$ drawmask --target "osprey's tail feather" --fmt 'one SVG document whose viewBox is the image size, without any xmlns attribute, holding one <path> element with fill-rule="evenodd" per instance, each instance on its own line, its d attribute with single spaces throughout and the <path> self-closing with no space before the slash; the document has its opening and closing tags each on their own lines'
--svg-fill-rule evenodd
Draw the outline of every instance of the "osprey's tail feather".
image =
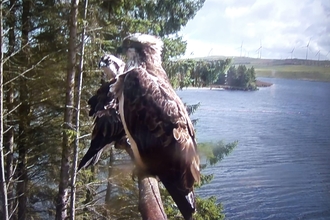
<svg viewBox="0 0 330 220">
<path fill-rule="evenodd" d="M 173 199 L 184 218 L 186 220 L 192 220 L 193 218 L 192 216 L 196 209 L 195 203 L 195 196 L 193 190 L 187 193 L 180 189 L 177 184 L 175 184 L 165 181 L 164 182 L 160 179 L 169 193 Z"/>
<path fill-rule="evenodd" d="M 91 143 L 90 147 L 80 162 L 78 167 L 78 171 L 83 168 L 86 168 L 91 165 L 95 165 L 98 161 L 101 155 L 103 150 L 106 145 L 111 143 L 111 141 L 105 144 L 104 141 L 104 137 L 103 137 L 100 135 L 98 135 L 99 137 L 94 138 L 91 142 Z"/>
</svg>

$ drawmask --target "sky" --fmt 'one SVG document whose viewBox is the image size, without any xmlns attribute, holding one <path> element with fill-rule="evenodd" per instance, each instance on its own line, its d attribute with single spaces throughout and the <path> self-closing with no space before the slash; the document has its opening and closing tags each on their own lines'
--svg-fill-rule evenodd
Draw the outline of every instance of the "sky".
<svg viewBox="0 0 330 220">
<path fill-rule="evenodd" d="M 187 23 L 180 33 L 183 39 L 187 41 L 187 48 L 185 58 L 212 56 L 221 55 L 230 57 L 233 56 L 245 56 L 257 58 L 282 59 L 292 58 L 305 59 L 308 50 L 308 59 L 318 60 L 330 60 L 330 0 L 206 0 L 203 7 L 199 10 L 194 18 Z"/>
</svg>

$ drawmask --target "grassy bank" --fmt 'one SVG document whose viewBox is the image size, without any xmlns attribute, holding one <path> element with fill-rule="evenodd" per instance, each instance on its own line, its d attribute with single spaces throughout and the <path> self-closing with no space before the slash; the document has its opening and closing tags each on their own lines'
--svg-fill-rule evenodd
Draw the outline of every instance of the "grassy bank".
<svg viewBox="0 0 330 220">
<path fill-rule="evenodd" d="M 281 65 L 275 66 L 255 66 L 256 73 L 258 77 L 272 77 L 281 78 L 300 79 L 309 80 L 322 81 L 326 81 L 330 82 L 330 67 L 320 66 L 298 65 Z"/>
</svg>

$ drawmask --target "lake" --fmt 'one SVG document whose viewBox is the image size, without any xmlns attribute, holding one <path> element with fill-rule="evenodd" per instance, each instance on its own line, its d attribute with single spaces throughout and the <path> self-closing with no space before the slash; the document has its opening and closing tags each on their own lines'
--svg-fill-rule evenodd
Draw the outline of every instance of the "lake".
<svg viewBox="0 0 330 220">
<path fill-rule="evenodd" d="M 178 91 L 178 95 L 188 104 L 202 103 L 192 118 L 198 120 L 196 127 L 198 142 L 215 142 L 223 140 L 227 143 L 238 140 L 238 145 L 233 152 L 217 165 L 207 168 L 204 173 L 214 173 L 214 179 L 211 183 L 196 192 L 202 197 L 215 196 L 223 204 L 226 218 L 230 220 L 265 219 L 330 219 L 330 83 L 270 78 L 257 78 L 260 80 L 273 83 L 271 87 L 261 88 L 257 91 L 250 92 L 238 91 L 227 91 L 203 89 L 189 89 Z"/>
</svg>

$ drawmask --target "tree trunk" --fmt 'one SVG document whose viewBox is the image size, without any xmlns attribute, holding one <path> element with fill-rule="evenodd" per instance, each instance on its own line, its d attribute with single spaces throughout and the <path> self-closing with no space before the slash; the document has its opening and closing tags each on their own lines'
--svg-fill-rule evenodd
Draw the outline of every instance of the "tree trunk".
<svg viewBox="0 0 330 220">
<path fill-rule="evenodd" d="M 27 116 L 29 109 L 27 102 L 25 101 L 27 97 L 26 92 L 27 87 L 24 84 L 26 80 L 21 80 L 20 86 L 20 100 L 22 103 L 19 109 L 20 120 L 19 123 L 19 129 L 18 152 L 18 165 L 17 169 L 18 181 L 16 191 L 17 189 L 18 203 L 18 219 L 26 219 L 26 215 L 27 195 L 26 196 L 27 190 L 27 182 L 28 180 L 26 166 L 26 141 L 27 137 L 26 133 L 27 133 L 28 120 Z"/>
<path fill-rule="evenodd" d="M 68 54 L 67 67 L 67 76 L 65 108 L 64 116 L 63 133 L 63 137 L 61 166 L 60 175 L 59 190 L 57 198 L 56 211 L 56 220 L 62 220 L 67 218 L 67 208 L 69 195 L 68 194 L 69 181 L 70 161 L 70 145 L 72 141 L 70 136 L 74 131 L 73 125 L 74 103 L 74 98 L 75 70 L 76 62 L 77 22 L 78 8 L 79 0 L 71 0 L 71 10 L 70 17 L 68 22 L 69 32 Z"/>
<path fill-rule="evenodd" d="M 151 177 L 139 177 L 138 183 L 139 187 L 139 210 L 142 216 L 142 220 L 163 220 L 167 219 L 166 213 L 165 213 L 160 195 L 159 189 L 158 186 L 158 182 L 155 178 Z"/>
<path fill-rule="evenodd" d="M 8 212 L 8 205 L 7 190 L 4 165 L 4 159 L 5 161 L 3 147 L 4 146 L 3 141 L 3 123 L 4 125 L 3 116 L 3 93 L 4 95 L 3 88 L 3 58 L 4 58 L 2 49 L 3 41 L 3 16 L 2 18 L 3 5 L 1 1 L 0 3 L 0 163 L 1 169 L 0 180 L 1 196 L 0 194 L 1 199 L 2 209 L 2 217 L 4 220 L 8 220 L 9 219 Z"/>
<path fill-rule="evenodd" d="M 18 181 L 16 191 L 17 189 L 18 203 L 18 210 L 17 214 L 19 219 L 26 219 L 27 203 L 27 185 L 28 179 L 26 166 L 27 143 L 29 123 L 29 119 L 30 107 L 28 101 L 29 97 L 28 95 L 29 93 L 27 85 L 27 79 L 24 77 L 19 77 L 19 100 L 21 104 L 18 109 L 19 117 L 19 136 L 17 145 L 18 147 L 18 165 L 17 169 Z M 24 67 L 28 67 L 29 63 L 29 46 L 24 46 L 27 45 L 29 40 L 30 20 L 30 15 L 31 1 L 27 0 L 24 0 L 22 4 L 23 8 L 21 20 L 22 22 L 22 33 L 21 37 L 22 39 L 21 43 L 22 53 L 22 63 Z"/>
<path fill-rule="evenodd" d="M 8 205 L 8 211 L 10 216 L 13 212 L 14 206 L 14 185 L 12 181 L 14 174 L 13 164 L 14 160 L 14 122 L 13 114 L 8 114 L 7 119 L 7 124 L 6 131 L 7 129 L 6 137 L 3 139 L 7 142 L 5 143 L 7 156 L 6 161 L 6 174 L 7 174 L 6 178 L 8 183 L 7 182 Z M 15 32 L 14 30 L 16 17 L 15 12 L 12 8 L 13 8 L 15 4 L 15 0 L 10 0 L 10 8 L 12 9 L 10 12 L 10 17 L 8 22 L 10 27 L 11 27 L 8 34 L 9 38 L 8 39 L 8 56 L 10 56 L 14 53 L 15 41 Z M 8 91 L 6 95 L 7 97 L 7 106 L 8 112 L 12 112 L 14 109 L 14 92 L 13 83 L 9 83 L 7 90 Z M 11 66 L 10 62 L 8 65 Z"/>
<path fill-rule="evenodd" d="M 29 120 L 28 118 L 30 110 L 30 107 L 28 103 L 28 92 L 27 83 L 25 78 L 20 78 L 19 83 L 20 81 L 19 95 L 20 93 L 19 99 L 21 104 L 18 110 L 19 114 L 19 136 L 17 145 L 18 149 L 18 160 L 17 173 L 18 181 L 16 191 L 17 189 L 18 203 L 18 219 L 26 219 L 26 210 L 27 194 L 26 196 L 27 188 L 27 183 L 28 179 L 26 165 L 27 144 L 26 146 L 28 136 L 27 132 L 29 125 Z"/>
<path fill-rule="evenodd" d="M 14 168 L 13 170 L 14 162 L 14 129 L 12 113 L 7 116 L 7 126 L 6 130 L 7 132 L 4 139 L 5 141 L 4 145 L 6 149 L 6 173 L 7 186 L 8 206 L 8 211 L 10 214 L 13 212 L 14 202 L 13 182 L 12 182 L 14 174 Z M 12 85 L 9 85 L 10 87 L 7 93 L 7 104 L 8 112 L 12 111 L 14 107 L 13 104 L 14 98 L 14 94 Z"/>
<path fill-rule="evenodd" d="M 113 171 L 114 155 L 113 151 L 113 147 L 110 148 L 110 153 L 108 167 L 108 177 L 106 193 L 105 198 L 105 204 L 108 205 L 110 204 L 112 191 L 113 185 L 111 178 L 112 178 Z"/>
<path fill-rule="evenodd" d="M 85 46 L 85 34 L 86 30 L 84 22 L 82 32 L 81 39 L 80 58 L 79 69 L 78 68 L 79 73 L 77 89 L 76 110 L 76 133 L 74 145 L 74 149 L 73 162 L 72 168 L 71 183 L 71 188 L 70 215 L 70 219 L 73 220 L 75 219 L 75 210 L 76 188 L 76 179 L 77 167 L 78 157 L 79 147 L 80 125 L 80 112 L 81 98 L 81 94 L 83 79 L 83 70 Z M 87 20 L 86 19 L 87 13 L 88 0 L 85 0 L 84 4 L 83 21 Z"/>
<path fill-rule="evenodd" d="M 4 139 L 5 142 L 4 145 L 6 149 L 6 176 L 7 184 L 8 206 L 8 212 L 11 213 L 13 212 L 14 201 L 13 182 L 12 182 L 14 174 L 13 164 L 14 160 L 14 127 L 12 114 L 8 114 L 7 118 L 6 133 Z M 7 106 L 8 112 L 11 112 L 14 108 L 13 102 L 14 100 L 14 96 L 13 87 L 10 83 L 9 87 L 10 87 L 6 95 L 7 97 Z"/>
</svg>

